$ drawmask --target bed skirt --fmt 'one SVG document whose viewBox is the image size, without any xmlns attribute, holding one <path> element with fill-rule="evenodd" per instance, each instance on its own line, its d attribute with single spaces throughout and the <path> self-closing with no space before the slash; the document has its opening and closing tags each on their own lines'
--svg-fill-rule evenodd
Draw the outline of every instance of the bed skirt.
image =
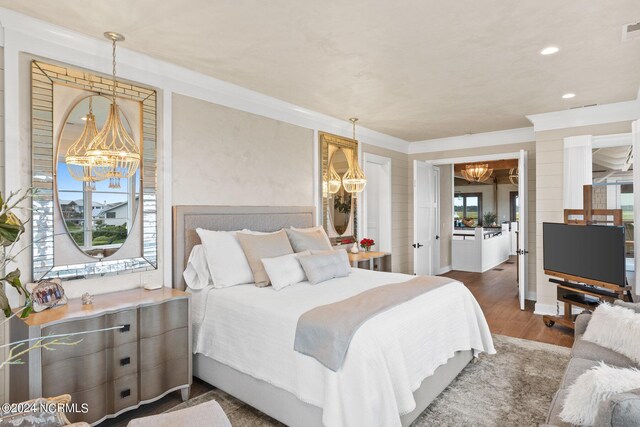
<svg viewBox="0 0 640 427">
<path fill-rule="evenodd" d="M 296 396 L 289 392 L 236 370 L 212 359 L 202 354 L 195 354 L 193 361 L 193 375 L 198 378 L 218 388 L 290 427 L 322 427 L 322 408 L 300 401 Z M 402 416 L 401 421 L 403 426 L 409 426 L 447 386 L 451 383 L 462 370 L 473 358 L 473 350 L 458 352 L 445 364 L 437 368 L 434 374 L 424 380 L 419 388 L 413 393 L 416 404 L 416 408 L 411 412 Z"/>
</svg>

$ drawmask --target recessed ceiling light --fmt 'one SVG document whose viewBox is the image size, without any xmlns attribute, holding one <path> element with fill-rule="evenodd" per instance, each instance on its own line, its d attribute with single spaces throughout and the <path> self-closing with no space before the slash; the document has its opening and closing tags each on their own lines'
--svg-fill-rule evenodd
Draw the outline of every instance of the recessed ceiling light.
<svg viewBox="0 0 640 427">
<path fill-rule="evenodd" d="M 570 99 L 575 97 L 577 95 L 574 93 L 565 93 L 567 94 L 563 94 L 562 97 L 564 99 Z"/>
<path fill-rule="evenodd" d="M 548 46 L 540 51 L 540 54 L 543 55 L 551 55 L 556 53 L 560 50 L 558 47 L 554 46 Z"/>
</svg>

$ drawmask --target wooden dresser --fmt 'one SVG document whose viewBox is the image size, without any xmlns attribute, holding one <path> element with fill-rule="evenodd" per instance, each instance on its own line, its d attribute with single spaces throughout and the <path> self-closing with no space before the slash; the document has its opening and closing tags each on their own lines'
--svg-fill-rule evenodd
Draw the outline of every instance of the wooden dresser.
<svg viewBox="0 0 640 427">
<path fill-rule="evenodd" d="M 111 328 L 117 329 L 74 336 L 72 340 L 83 339 L 80 343 L 70 346 L 56 346 L 52 351 L 36 349 L 22 357 L 24 364 L 10 366 L 10 402 L 19 402 L 39 397 L 49 397 L 65 394 L 71 394 L 73 404 L 87 403 L 88 413 L 67 413 L 71 422 L 84 421 L 94 424 L 159 398 L 180 388 L 184 401 L 188 398 L 192 377 L 190 295 L 168 287 L 155 290 L 139 289 L 95 296 L 92 305 L 83 305 L 79 299 L 70 300 L 68 305 L 32 314 L 27 319 L 13 318 L 11 325 L 11 341 Z"/>
</svg>

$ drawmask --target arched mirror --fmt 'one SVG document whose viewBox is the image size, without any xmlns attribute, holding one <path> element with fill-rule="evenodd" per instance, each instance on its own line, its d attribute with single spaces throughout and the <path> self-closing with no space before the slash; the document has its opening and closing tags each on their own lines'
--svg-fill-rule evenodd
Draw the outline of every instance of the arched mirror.
<svg viewBox="0 0 640 427">
<path fill-rule="evenodd" d="M 341 184 L 337 192 L 328 192 L 331 199 L 330 206 L 334 207 L 329 212 L 331 216 L 331 224 L 337 236 L 343 236 L 349 230 L 351 223 L 353 209 L 352 208 L 352 194 L 347 192 Z M 347 156 L 344 149 L 337 149 L 334 153 L 331 159 L 329 168 L 336 172 L 338 176 L 342 177 L 349 170 L 349 164 Z"/>
<path fill-rule="evenodd" d="M 326 133 L 320 133 L 319 138 L 321 146 L 322 198 L 323 225 L 327 234 L 334 245 L 353 243 L 356 239 L 357 221 L 357 195 L 346 191 L 342 179 L 350 168 L 352 162 L 357 162 L 358 141 Z"/>
<path fill-rule="evenodd" d="M 135 173 L 132 177 L 115 181 L 107 179 L 99 181 L 92 180 L 90 168 L 75 165 L 67 161 L 67 156 L 72 157 L 74 145 L 89 131 L 88 126 L 92 126 L 91 121 L 95 121 L 94 133 L 102 128 L 108 117 L 111 100 L 102 95 L 94 95 L 83 98 L 73 106 L 64 122 L 57 146 L 56 169 L 56 188 L 60 213 L 67 231 L 75 244 L 86 254 L 99 259 L 106 258 L 114 254 L 124 243 L 131 231 L 138 210 L 140 186 L 139 172 Z M 131 125 L 124 112 L 120 109 L 121 121 L 126 131 L 132 133 Z"/>
</svg>

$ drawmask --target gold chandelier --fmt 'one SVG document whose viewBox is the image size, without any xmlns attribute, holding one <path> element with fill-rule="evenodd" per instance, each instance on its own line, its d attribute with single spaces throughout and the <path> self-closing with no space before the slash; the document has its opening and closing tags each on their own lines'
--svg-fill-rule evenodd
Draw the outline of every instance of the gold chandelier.
<svg viewBox="0 0 640 427">
<path fill-rule="evenodd" d="M 517 168 L 511 168 L 509 171 L 509 179 L 512 184 L 516 186 L 520 185 L 519 184 L 519 169 Z"/>
<path fill-rule="evenodd" d="M 85 118 L 85 125 L 81 135 L 68 149 L 65 156 L 65 162 L 72 178 L 78 181 L 87 182 L 87 190 L 95 190 L 95 182 L 98 181 L 93 168 L 92 160 L 86 155 L 88 146 L 98 133 L 94 115 L 92 109 L 92 97 L 89 97 L 89 110 Z"/>
<path fill-rule="evenodd" d="M 357 161 L 357 148 L 353 150 L 352 160 L 350 163 L 349 168 L 342 179 L 342 184 L 347 192 L 356 194 L 362 192 L 366 186 L 367 180 Z M 355 134 L 355 129 L 357 118 L 350 118 L 353 128 L 353 140 L 356 141 Z"/>
<path fill-rule="evenodd" d="M 120 118 L 120 110 L 116 101 L 116 42 L 125 40 L 123 35 L 108 31 L 104 36 L 112 41 L 113 72 L 112 101 L 107 120 L 103 128 L 93 140 L 87 150 L 87 155 L 93 163 L 92 169 L 98 180 L 109 179 L 109 188 L 120 188 L 120 179 L 132 177 L 136 172 L 140 163 L 140 151 L 139 147 L 125 129 Z"/>
<path fill-rule="evenodd" d="M 335 170 L 333 166 L 334 165 L 330 165 L 328 173 L 323 174 L 323 197 L 327 197 L 330 194 L 336 194 L 340 190 L 341 184 L 341 178 Z"/>
<path fill-rule="evenodd" d="M 469 182 L 483 182 L 487 180 L 493 173 L 493 169 L 487 164 L 476 163 L 478 164 L 467 164 L 461 172 L 462 176 Z"/>
</svg>

